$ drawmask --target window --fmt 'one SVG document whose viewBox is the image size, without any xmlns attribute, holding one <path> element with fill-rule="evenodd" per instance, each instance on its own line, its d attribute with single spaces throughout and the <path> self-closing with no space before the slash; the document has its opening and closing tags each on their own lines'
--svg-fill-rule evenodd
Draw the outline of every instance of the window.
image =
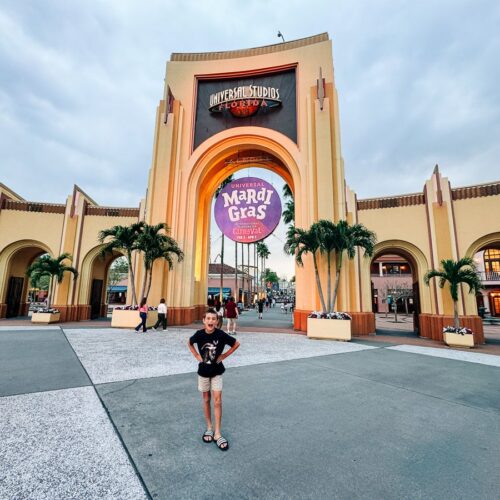
<svg viewBox="0 0 500 500">
<path fill-rule="evenodd" d="M 484 253 L 484 257 L 485 271 L 488 273 L 500 273 L 500 249 L 487 249 Z"/>
</svg>

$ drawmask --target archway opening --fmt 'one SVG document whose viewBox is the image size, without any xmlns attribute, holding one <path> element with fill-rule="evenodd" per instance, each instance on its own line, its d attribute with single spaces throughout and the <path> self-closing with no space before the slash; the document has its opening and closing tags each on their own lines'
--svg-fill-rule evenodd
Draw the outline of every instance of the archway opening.
<svg viewBox="0 0 500 500">
<path fill-rule="evenodd" d="M 370 268 L 372 299 L 372 309 L 376 317 L 376 328 L 378 333 L 382 334 L 392 330 L 413 332 L 418 334 L 419 330 L 420 299 L 420 288 L 417 263 L 412 255 L 404 249 L 396 248 L 386 248 L 375 254 L 371 261 Z"/>
<path fill-rule="evenodd" d="M 483 246 L 475 253 L 473 258 L 476 264 L 484 288 L 481 291 L 476 297 L 478 312 L 481 317 L 487 322 L 491 319 L 496 318 L 500 318 L 500 240 L 496 241 L 492 241 Z M 492 322 L 498 321 L 496 319 Z"/>
<path fill-rule="evenodd" d="M 30 313 L 30 308 L 36 304 L 32 301 L 39 299 L 43 301 L 47 295 L 41 287 L 35 287 L 31 285 L 29 277 L 26 276 L 26 272 L 29 266 L 38 258 L 43 255 L 48 253 L 47 249 L 34 243 L 24 245 L 13 252 L 8 261 L 6 268 L 6 278 L 4 288 L 3 307 L 2 316 L 7 318 L 28 317 Z M 48 287 L 42 287 L 48 290 Z"/>
<path fill-rule="evenodd" d="M 295 265 L 293 257 L 286 254 L 283 249 L 286 241 L 286 231 L 288 226 L 281 217 L 278 225 L 268 237 L 258 242 L 243 243 L 234 241 L 225 236 L 215 221 L 214 210 L 217 190 L 230 175 L 235 180 L 249 177 L 262 179 L 272 185 L 281 200 L 282 209 L 293 207 L 294 191 L 291 177 L 281 161 L 270 153 L 254 150 L 247 150 L 236 154 L 232 154 L 221 160 L 222 169 L 215 174 L 219 183 L 212 183 L 211 189 L 208 193 L 209 209 L 206 221 L 210 229 L 210 250 L 208 259 L 205 300 L 208 305 L 216 305 L 233 295 L 242 313 L 239 321 L 241 326 L 263 326 L 292 329 L 293 325 L 293 307 L 295 300 Z M 258 301 L 263 300 L 263 315 L 260 321 L 258 311 Z"/>
</svg>

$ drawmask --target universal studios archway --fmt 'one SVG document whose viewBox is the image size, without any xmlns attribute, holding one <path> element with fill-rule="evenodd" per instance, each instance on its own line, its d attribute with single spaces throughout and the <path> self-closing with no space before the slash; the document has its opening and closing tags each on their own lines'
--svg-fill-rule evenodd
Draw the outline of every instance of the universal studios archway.
<svg viewBox="0 0 500 500">
<path fill-rule="evenodd" d="M 225 53 L 191 54 L 173 54 L 168 63 L 164 98 L 157 110 L 154 150 L 146 206 L 146 222 L 151 223 L 166 222 L 171 228 L 173 237 L 181 244 L 185 254 L 184 261 L 167 274 L 162 263 L 155 269 L 151 299 L 156 301 L 162 296 L 167 297 L 174 323 L 188 323 L 199 317 L 205 306 L 209 256 L 210 212 L 214 192 L 226 177 L 247 166 L 269 169 L 281 176 L 290 186 L 294 194 L 297 226 L 304 227 L 321 218 L 336 220 L 348 218 L 343 165 L 340 148 L 337 96 L 334 84 L 331 43 L 326 34 L 278 45 Z M 312 260 L 306 259 L 305 267 L 296 269 L 296 300 L 295 329 L 305 329 L 307 313 L 320 307 L 315 288 Z M 355 313 L 355 331 L 362 333 L 374 332 L 374 325 L 370 308 L 363 314 L 358 286 L 350 287 L 350 277 L 359 265 L 355 262 L 347 265 L 340 288 L 338 308 Z"/>
</svg>

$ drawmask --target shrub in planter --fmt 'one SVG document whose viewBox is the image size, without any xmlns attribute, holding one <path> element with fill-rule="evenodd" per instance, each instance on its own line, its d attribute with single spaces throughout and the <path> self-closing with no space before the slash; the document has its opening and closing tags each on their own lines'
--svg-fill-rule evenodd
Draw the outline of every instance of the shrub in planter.
<svg viewBox="0 0 500 500">
<path fill-rule="evenodd" d="M 443 328 L 443 338 L 446 344 L 450 346 L 463 347 L 474 347 L 474 339 L 473 332 L 469 328 L 463 327 L 457 329 L 453 326 L 447 326 Z"/>
</svg>

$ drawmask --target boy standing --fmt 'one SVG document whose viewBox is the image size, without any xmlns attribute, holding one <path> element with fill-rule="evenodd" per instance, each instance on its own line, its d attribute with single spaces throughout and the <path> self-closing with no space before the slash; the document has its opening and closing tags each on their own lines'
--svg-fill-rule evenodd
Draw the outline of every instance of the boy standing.
<svg viewBox="0 0 500 500">
<path fill-rule="evenodd" d="M 218 319 L 216 311 L 210 307 L 205 313 L 203 319 L 204 329 L 199 330 L 189 339 L 188 344 L 190 351 L 199 362 L 198 371 L 198 388 L 203 398 L 203 410 L 207 425 L 207 429 L 201 438 L 206 444 L 215 441 L 221 451 L 227 451 L 230 443 L 221 435 L 222 399 L 222 375 L 225 370 L 222 361 L 232 354 L 240 345 L 239 341 L 217 328 Z M 211 391 L 214 399 L 215 430 L 212 424 L 211 411 Z M 230 346 L 229 350 L 223 354 L 226 345 Z M 193 344 L 197 344 L 197 352 Z"/>
</svg>

